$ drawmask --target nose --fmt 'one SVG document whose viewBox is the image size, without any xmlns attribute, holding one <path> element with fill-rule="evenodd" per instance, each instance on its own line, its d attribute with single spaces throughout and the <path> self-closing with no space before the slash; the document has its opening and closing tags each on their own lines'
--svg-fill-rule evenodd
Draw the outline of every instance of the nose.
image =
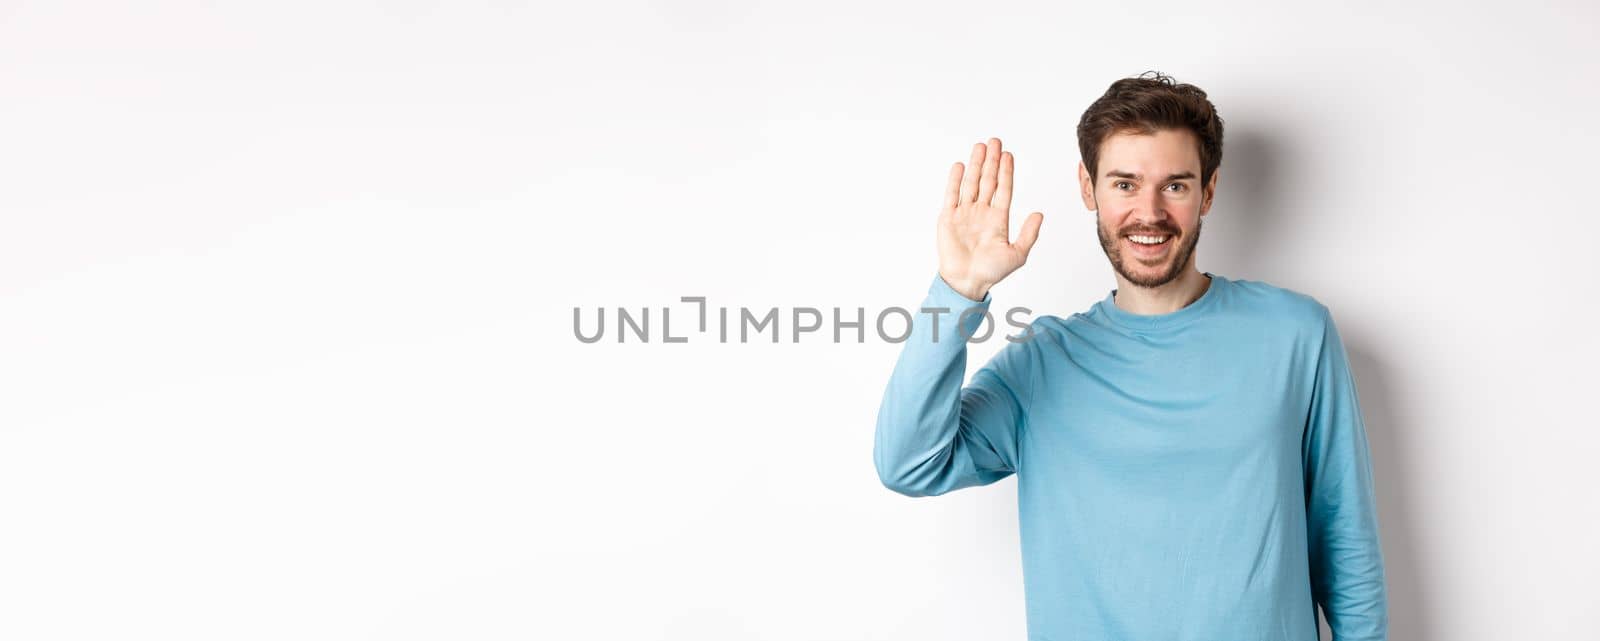
<svg viewBox="0 0 1600 641">
<path fill-rule="evenodd" d="M 1131 217 L 1133 222 L 1143 225 L 1155 225 L 1166 221 L 1169 217 L 1164 207 L 1160 192 L 1156 190 L 1145 190 L 1145 193 L 1140 195 L 1135 205 L 1133 214 Z"/>
</svg>

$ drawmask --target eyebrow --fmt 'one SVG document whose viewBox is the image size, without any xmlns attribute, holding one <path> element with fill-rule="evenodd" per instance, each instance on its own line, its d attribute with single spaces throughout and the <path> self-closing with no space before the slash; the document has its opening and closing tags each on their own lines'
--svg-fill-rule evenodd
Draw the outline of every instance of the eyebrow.
<svg viewBox="0 0 1600 641">
<path fill-rule="evenodd" d="M 1107 172 L 1106 177 L 1111 178 L 1124 178 L 1133 180 L 1137 182 L 1142 182 L 1143 176 L 1139 174 L 1118 170 L 1111 170 Z M 1185 179 L 1192 179 L 1196 177 L 1192 172 L 1184 171 L 1185 172 L 1174 173 L 1167 176 L 1166 181 L 1171 181 Z"/>
</svg>

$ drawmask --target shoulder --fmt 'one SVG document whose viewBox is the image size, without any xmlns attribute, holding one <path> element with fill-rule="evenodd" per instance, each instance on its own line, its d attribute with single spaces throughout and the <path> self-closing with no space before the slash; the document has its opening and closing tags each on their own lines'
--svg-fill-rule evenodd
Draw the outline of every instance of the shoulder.
<svg viewBox="0 0 1600 641">
<path fill-rule="evenodd" d="M 1243 279 L 1230 279 L 1236 304 L 1240 309 L 1247 310 L 1250 315 L 1272 324 L 1320 333 L 1331 322 L 1331 312 L 1327 306 L 1311 294 L 1259 280 Z"/>
</svg>

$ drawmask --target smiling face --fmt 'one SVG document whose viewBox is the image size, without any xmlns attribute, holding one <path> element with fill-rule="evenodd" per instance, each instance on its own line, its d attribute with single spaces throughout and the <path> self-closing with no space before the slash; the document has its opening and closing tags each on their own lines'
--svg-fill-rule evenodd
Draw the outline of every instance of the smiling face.
<svg viewBox="0 0 1600 641">
<path fill-rule="evenodd" d="M 1195 134 L 1183 129 L 1168 129 L 1149 134 L 1118 133 L 1107 137 L 1100 146 L 1098 176 L 1090 177 L 1086 167 L 1080 161 L 1079 170 L 1081 193 L 1086 207 L 1098 212 L 1097 227 L 1101 245 L 1116 272 L 1131 285 L 1155 288 L 1177 279 L 1186 270 L 1193 270 L 1194 250 L 1199 238 L 1202 218 L 1209 209 L 1219 172 L 1214 170 L 1203 190 L 1200 181 L 1201 163 Z"/>
</svg>

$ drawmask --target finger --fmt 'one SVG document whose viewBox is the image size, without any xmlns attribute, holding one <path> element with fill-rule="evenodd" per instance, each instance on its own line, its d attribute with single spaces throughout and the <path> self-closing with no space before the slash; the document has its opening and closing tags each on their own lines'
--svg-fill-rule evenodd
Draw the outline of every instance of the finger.
<svg viewBox="0 0 1600 641">
<path fill-rule="evenodd" d="M 992 206 L 1003 211 L 1008 211 L 1011 201 L 1014 160 L 1012 152 L 1004 152 L 1001 156 L 999 170 L 997 188 L 993 197 Z"/>
<path fill-rule="evenodd" d="M 974 147 L 963 179 L 959 196 L 961 203 L 969 203 L 974 201 L 977 195 L 979 172 L 984 160 L 985 148 L 984 143 L 977 143 Z"/>
<path fill-rule="evenodd" d="M 1025 221 L 1015 244 L 1018 250 L 1022 253 L 1025 260 L 1037 240 L 1043 219 L 1043 212 L 1032 212 Z"/>
<path fill-rule="evenodd" d="M 953 210 L 956 206 L 958 201 L 964 167 L 961 162 L 956 162 L 952 166 L 949 172 L 942 210 Z"/>
<path fill-rule="evenodd" d="M 999 138 L 991 138 L 985 148 L 985 157 L 983 162 L 977 202 L 981 204 L 989 204 L 996 187 L 996 176 L 999 168 L 1001 151 Z"/>
</svg>

